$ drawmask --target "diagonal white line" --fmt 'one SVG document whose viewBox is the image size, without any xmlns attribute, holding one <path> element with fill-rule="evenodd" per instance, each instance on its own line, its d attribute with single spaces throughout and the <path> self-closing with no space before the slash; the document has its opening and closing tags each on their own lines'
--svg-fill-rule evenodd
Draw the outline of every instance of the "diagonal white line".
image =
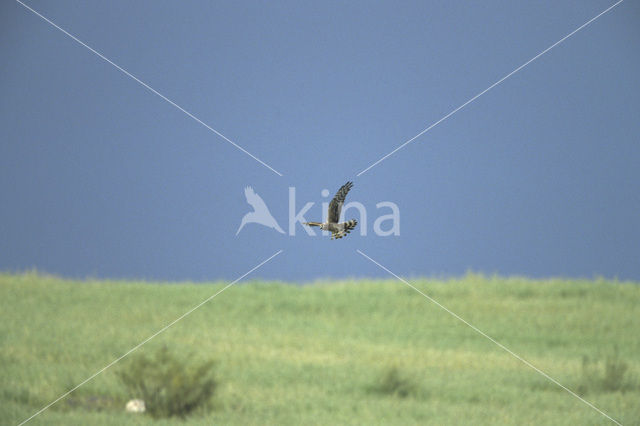
<svg viewBox="0 0 640 426">
<path fill-rule="evenodd" d="M 20 0 L 15 0 L 21 5 L 75 41 L 132 79 L 173 106 L 200 124 L 226 141 L 261 164 L 280 176 L 284 176 L 281 173 L 249 152 L 197 117 L 138 78 L 105 56 L 82 41 L 41 14 Z"/>
<path fill-rule="evenodd" d="M 361 175 L 421 136 L 477 99 L 507 79 L 563 42 L 620 4 L 625 0 L 620 0 L 603 11 L 550 46 L 497 81 L 490 86 L 447 114 L 443 117 L 426 128 L 419 133 L 396 148 L 357 174 L 357 177 Z"/>
<path fill-rule="evenodd" d="M 376 265 L 402 282 L 457 319 L 514 357 L 575 397 L 613 422 L 619 425 L 622 423 L 620 423 L 588 401 L 584 399 L 568 388 L 514 352 L 461 317 L 399 276 L 394 273 L 358 249 L 355 249 L 358 253 Z"/>
<path fill-rule="evenodd" d="M 50 407 L 76 390 L 133 352 L 190 314 L 248 275 L 268 262 L 284 251 L 280 250 L 274 254 L 217 292 L 195 306 L 153 334 L 95 373 L 56 399 L 45 406 L 28 418 L 20 423 L 19 426 L 23 425 L 46 410 Z"/>
</svg>

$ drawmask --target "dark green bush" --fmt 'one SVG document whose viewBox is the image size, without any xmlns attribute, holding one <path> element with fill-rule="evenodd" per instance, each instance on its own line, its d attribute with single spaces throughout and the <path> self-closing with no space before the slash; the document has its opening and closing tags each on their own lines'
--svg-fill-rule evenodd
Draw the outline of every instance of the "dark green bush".
<svg viewBox="0 0 640 426">
<path fill-rule="evenodd" d="M 176 416 L 183 418 L 198 408 L 206 409 L 210 407 L 210 403 L 218 384 L 213 375 L 214 362 L 210 360 L 199 364 L 192 361 L 190 356 L 182 360 L 171 354 L 167 348 L 163 347 L 157 351 L 152 358 L 140 355 L 131 359 L 124 368 L 117 373 L 121 381 L 127 389 L 131 398 L 139 398 L 145 400 L 146 412 L 155 418 Z"/>
<path fill-rule="evenodd" d="M 582 374 L 581 381 L 577 389 L 579 393 L 584 394 L 591 391 L 598 392 L 606 392 L 625 391 L 635 387 L 635 384 L 628 374 L 628 364 L 618 356 L 617 350 L 613 355 L 607 357 L 603 363 L 596 360 L 592 360 L 588 357 L 584 356 L 582 362 Z"/>
<path fill-rule="evenodd" d="M 378 393 L 403 397 L 417 394 L 419 387 L 416 381 L 407 375 L 403 374 L 395 365 L 384 370 L 377 380 L 370 388 L 371 391 Z"/>
</svg>

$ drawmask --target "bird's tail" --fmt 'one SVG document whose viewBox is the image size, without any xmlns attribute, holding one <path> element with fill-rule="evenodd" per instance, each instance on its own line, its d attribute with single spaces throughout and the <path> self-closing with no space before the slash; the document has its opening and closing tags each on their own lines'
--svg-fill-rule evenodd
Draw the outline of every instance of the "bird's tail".
<svg viewBox="0 0 640 426">
<path fill-rule="evenodd" d="M 357 220 L 353 219 L 350 220 L 346 222 L 345 223 L 345 230 L 348 234 L 352 229 L 354 229 L 358 223 Z"/>
<path fill-rule="evenodd" d="M 316 222 L 305 222 L 307 223 L 303 223 L 303 225 L 314 226 L 318 226 L 318 227 L 322 225 L 322 223 Z"/>
<path fill-rule="evenodd" d="M 346 222 L 344 222 L 344 229 L 341 231 L 332 234 L 331 240 L 332 239 L 338 239 L 342 238 L 351 232 L 356 226 L 358 222 L 354 219 L 353 219 Z"/>
</svg>

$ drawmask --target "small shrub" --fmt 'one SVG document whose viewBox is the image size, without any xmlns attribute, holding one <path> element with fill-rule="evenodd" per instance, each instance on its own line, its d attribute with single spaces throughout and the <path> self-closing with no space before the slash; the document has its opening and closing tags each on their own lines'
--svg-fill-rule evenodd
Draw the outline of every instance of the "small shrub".
<svg viewBox="0 0 640 426">
<path fill-rule="evenodd" d="M 153 358 L 149 358 L 143 355 L 133 358 L 125 369 L 118 371 L 118 376 L 130 394 L 130 397 L 143 399 L 146 406 L 146 412 L 155 418 L 176 416 L 183 418 L 198 408 L 209 408 L 210 403 L 218 384 L 213 376 L 212 369 L 214 365 L 214 361 L 208 361 L 198 364 L 191 362 L 188 358 L 182 361 L 171 354 L 167 348 L 163 347 L 156 352 Z"/>
<path fill-rule="evenodd" d="M 393 366 L 394 367 L 387 368 L 370 388 L 370 390 L 377 393 L 398 396 L 403 398 L 417 393 L 419 388 L 418 384 L 411 378 L 403 374 L 397 367 Z"/>
<path fill-rule="evenodd" d="M 606 392 L 625 391 L 635 387 L 635 384 L 627 374 L 629 365 L 619 357 L 616 350 L 613 355 L 607 357 L 603 364 L 597 360 L 592 360 L 588 357 L 584 356 L 582 362 L 582 373 L 581 382 L 577 389 L 579 393 L 584 394 L 591 391 L 602 391 Z"/>
</svg>

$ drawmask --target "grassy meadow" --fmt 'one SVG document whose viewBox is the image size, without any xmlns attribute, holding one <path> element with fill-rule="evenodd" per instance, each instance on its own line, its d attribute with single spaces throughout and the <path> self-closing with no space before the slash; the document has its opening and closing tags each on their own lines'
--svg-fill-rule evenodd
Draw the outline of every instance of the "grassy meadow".
<svg viewBox="0 0 640 426">
<path fill-rule="evenodd" d="M 33 424 L 95 425 L 288 424 L 614 424 L 609 420 L 398 280 L 343 280 L 302 285 L 253 281 L 234 285 L 29 422 Z M 625 425 L 640 424 L 640 285 L 600 280 L 535 280 L 472 275 L 450 280 L 413 279 L 412 284 Z M 0 275 L 0 423 L 16 425 L 223 287 L 224 283 L 198 284 L 188 283 L 170 284 L 97 280 L 71 281 L 34 273 Z M 214 373 L 218 383 L 210 408 L 180 419 L 125 413 L 124 403 L 137 395 L 129 394 L 117 376 L 137 355 L 152 354 L 163 346 L 179 356 L 191 354 L 194 360 L 215 360 Z"/>
</svg>

